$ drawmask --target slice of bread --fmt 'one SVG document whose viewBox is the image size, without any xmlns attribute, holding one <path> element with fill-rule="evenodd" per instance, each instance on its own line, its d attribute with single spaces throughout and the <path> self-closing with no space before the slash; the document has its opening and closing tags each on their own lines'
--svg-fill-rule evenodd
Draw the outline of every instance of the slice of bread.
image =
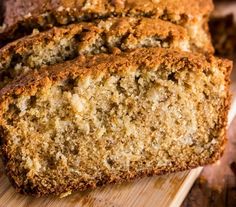
<svg viewBox="0 0 236 207">
<path fill-rule="evenodd" d="M 6 3 L 6 13 L 4 21 L 6 29 L 0 36 L 0 40 L 6 43 L 23 36 L 26 34 L 30 34 L 36 28 L 42 31 L 54 26 L 69 24 L 74 22 L 89 21 L 93 21 L 96 19 L 106 19 L 109 17 L 119 17 L 123 16 L 138 17 L 146 17 L 165 20 L 183 26 L 187 29 L 193 43 L 198 48 L 204 48 L 206 52 L 213 52 L 213 48 L 209 36 L 207 23 L 209 15 L 213 8 L 212 0 L 148 0 L 84 0 L 25 0 L 8 0 Z"/>
<path fill-rule="evenodd" d="M 40 69 L 36 71 L 31 71 L 9 84 L 0 91 L 0 104 L 1 148 L 6 172 L 15 187 L 19 192 L 39 196 L 51 194 L 59 195 L 64 193 L 68 194 L 73 191 L 93 188 L 107 184 L 126 181 L 134 178 L 185 170 L 215 162 L 223 152 L 225 142 L 227 117 L 229 105 L 229 74 L 232 67 L 231 62 L 195 53 L 182 52 L 169 49 L 155 48 L 143 48 L 130 52 L 110 55 L 102 54 L 80 58 Z"/>
<path fill-rule="evenodd" d="M 190 41 L 186 29 L 180 26 L 161 20 L 157 20 L 146 18 L 119 18 L 111 18 L 105 21 L 102 20 L 94 23 L 83 23 L 75 24 L 59 28 L 54 28 L 48 31 L 42 33 L 38 33 L 11 43 L 0 49 L 0 78 L 1 82 L 0 86 L 4 85 L 12 79 L 25 71 L 32 69 L 39 68 L 45 65 L 49 65 L 65 61 L 65 60 L 72 59 L 80 55 L 90 55 L 100 53 L 113 53 L 115 48 L 117 48 L 123 51 L 131 50 L 136 48 L 145 47 L 153 47 L 174 48 L 186 51 L 195 51 L 195 50 Z"/>
</svg>

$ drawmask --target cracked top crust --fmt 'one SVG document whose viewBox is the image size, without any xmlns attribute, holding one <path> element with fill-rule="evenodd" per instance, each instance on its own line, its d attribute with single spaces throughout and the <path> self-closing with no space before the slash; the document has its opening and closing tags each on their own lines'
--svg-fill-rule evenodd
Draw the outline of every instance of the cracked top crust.
<svg viewBox="0 0 236 207">
<path fill-rule="evenodd" d="M 114 0 L 110 1 L 106 0 L 39 0 L 41 1 L 35 0 L 16 0 L 18 1 L 9 0 L 6 4 L 6 17 L 4 23 L 8 25 L 11 25 L 25 18 L 32 16 L 38 16 L 47 12 L 51 11 L 59 13 L 65 10 L 69 12 L 79 11 L 85 14 L 93 13 L 99 16 L 106 15 L 110 13 L 123 14 L 131 14 L 140 15 L 145 14 L 161 16 L 165 13 L 172 15 L 180 15 L 185 15 L 189 17 L 200 16 L 207 14 L 213 10 L 213 4 L 211 0 L 144 0 Z M 173 20 L 175 17 L 173 16 Z"/>
<path fill-rule="evenodd" d="M 198 69 L 206 70 L 211 67 L 220 67 L 229 78 L 232 68 L 232 61 L 216 58 L 211 55 L 205 55 L 198 53 L 191 53 L 178 50 L 159 48 L 140 48 L 131 52 L 112 54 L 102 54 L 86 57 L 82 56 L 73 60 L 57 64 L 51 66 L 43 67 L 39 70 L 35 71 L 30 71 L 25 75 L 20 76 L 4 87 L 0 92 L 1 101 L 2 105 L 7 104 L 3 102 L 13 95 L 19 95 L 23 93 L 33 94 L 39 88 L 46 86 L 49 82 L 53 83 L 64 79 L 69 76 L 71 77 L 91 73 L 99 75 L 101 71 L 107 71 L 117 70 L 121 71 L 128 67 L 132 67 L 134 65 L 144 65 L 148 68 L 162 64 L 168 66 L 176 65 L 177 70 L 183 67 L 187 67 L 197 71 Z"/>
<path fill-rule="evenodd" d="M 38 28 L 41 31 L 49 28 L 53 26 L 69 24 L 69 23 L 85 21 L 92 21 L 99 18 L 106 18 L 116 16 L 131 16 L 138 17 L 142 16 L 147 17 L 158 18 L 182 25 L 199 23 L 202 24 L 208 17 L 213 8 L 213 4 L 211 0 L 164 0 L 149 0 L 144 1 L 140 0 L 129 0 L 125 1 L 121 0 L 114 0 L 110 1 L 104 0 L 76 0 L 72 1 L 66 0 L 59 0 L 53 1 L 43 0 L 39 1 L 33 0 L 29 1 L 23 0 L 18 0 L 16 1 L 10 0 L 6 2 L 6 13 L 4 23 L 6 26 L 4 30 L 0 35 L 0 40 L 8 42 L 23 36 L 26 34 L 30 34 L 34 28 Z"/>
<path fill-rule="evenodd" d="M 192 44 L 185 28 L 159 19 L 122 17 L 120 18 L 110 18 L 104 21 L 102 20 L 92 23 L 87 23 L 83 22 L 78 24 L 74 24 L 62 27 L 55 27 L 49 31 L 37 33 L 20 39 L 8 44 L 4 47 L 0 49 L 0 76 L 1 84 L 5 83 L 5 80 L 12 79 L 20 74 L 26 69 L 37 69 L 44 65 L 50 65 L 74 58 L 81 55 L 91 55 L 101 53 L 112 53 L 116 50 L 127 51 L 142 47 L 148 48 L 153 47 L 173 48 L 185 51 L 195 51 L 196 49 Z M 207 48 L 201 48 L 204 50 Z"/>
</svg>

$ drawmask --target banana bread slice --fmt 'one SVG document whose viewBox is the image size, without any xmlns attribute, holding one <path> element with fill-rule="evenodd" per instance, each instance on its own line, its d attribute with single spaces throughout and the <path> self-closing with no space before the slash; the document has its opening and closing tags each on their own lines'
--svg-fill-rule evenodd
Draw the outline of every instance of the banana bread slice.
<svg viewBox="0 0 236 207">
<path fill-rule="evenodd" d="M 23 72 L 32 69 L 39 68 L 44 65 L 50 65 L 74 58 L 80 55 L 90 55 L 98 53 L 112 53 L 115 47 L 123 51 L 130 50 L 141 47 L 155 47 L 174 48 L 186 51 L 195 50 L 191 45 L 187 32 L 183 27 L 161 20 L 156 20 L 148 18 L 132 18 L 123 17 L 119 18 L 111 18 L 105 21 L 102 20 L 95 23 L 80 23 L 58 28 L 54 28 L 48 31 L 42 33 L 38 33 L 21 39 L 11 43 L 0 49 L 0 87 L 9 82 L 9 81 Z"/>
<path fill-rule="evenodd" d="M 131 52 L 110 55 L 102 54 L 81 58 L 47 67 L 37 71 L 31 71 L 15 80 L 0 91 L 0 105 L 1 147 L 6 173 L 18 192 L 39 196 L 51 194 L 59 195 L 77 190 L 83 190 L 93 188 L 107 184 L 127 181 L 133 178 L 180 171 L 215 162 L 223 152 L 226 133 L 227 114 L 229 106 L 229 74 L 232 66 L 230 62 L 212 57 L 206 57 L 200 54 L 190 53 L 160 48 L 141 48 Z"/>
<path fill-rule="evenodd" d="M 75 22 L 88 21 L 93 21 L 96 19 L 105 19 L 109 17 L 119 16 L 125 16 L 159 18 L 186 27 L 192 40 L 192 44 L 197 48 L 204 49 L 205 52 L 212 52 L 213 48 L 209 37 L 207 24 L 209 15 L 213 8 L 212 0 L 149 0 L 67 0 L 8 0 L 6 3 L 6 13 L 4 23 L 6 25 L 6 29 L 0 36 L 0 40 L 5 41 L 5 43 L 31 33 L 34 28 L 36 28 L 42 31 L 51 27 L 56 26 L 63 25 Z"/>
</svg>

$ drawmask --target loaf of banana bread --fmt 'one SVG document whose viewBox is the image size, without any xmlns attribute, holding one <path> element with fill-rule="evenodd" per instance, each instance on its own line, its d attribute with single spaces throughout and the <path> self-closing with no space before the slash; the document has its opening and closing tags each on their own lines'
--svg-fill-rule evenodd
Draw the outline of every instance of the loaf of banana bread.
<svg viewBox="0 0 236 207">
<path fill-rule="evenodd" d="M 158 19 L 159 18 L 183 26 L 187 29 L 193 43 L 196 48 L 205 48 L 206 52 L 212 52 L 213 50 L 209 36 L 207 23 L 209 15 L 213 8 L 212 0 L 129 0 L 60 0 L 7 0 L 5 5 L 6 7 L 6 12 L 4 20 L 6 27 L 5 31 L 0 34 L 0 41 L 7 43 L 8 42 L 31 33 L 35 27 L 41 31 L 49 28 L 55 26 L 63 25 L 75 22 L 88 21 L 93 21 L 96 19 L 105 19 L 109 17 L 120 16 L 146 17 Z"/>
<path fill-rule="evenodd" d="M 153 47 L 174 48 L 186 51 L 194 51 L 195 49 L 192 45 L 186 30 L 182 27 L 162 20 L 146 18 L 140 18 L 122 17 L 120 18 L 111 18 L 105 21 L 101 20 L 93 23 L 80 23 L 58 28 L 54 28 L 48 31 L 33 34 L 33 35 L 23 38 L 11 43 L 0 49 L 0 85 L 1 87 L 17 76 L 25 71 L 41 67 L 44 65 L 50 65 L 74 58 L 80 55 L 90 55 L 100 53 L 110 53 L 114 52 L 115 48 L 124 51 L 142 47 Z"/>
<path fill-rule="evenodd" d="M 83 190 L 93 188 L 107 184 L 121 182 L 144 176 L 180 171 L 215 162 L 223 152 L 226 133 L 227 114 L 229 105 L 229 74 L 232 66 L 230 62 L 212 57 L 199 54 L 160 48 L 143 48 L 128 52 L 122 52 L 114 54 L 100 54 L 92 56 L 85 56 L 51 66 L 44 67 L 39 70 L 30 71 L 11 82 L 0 91 L 0 103 L 1 147 L 6 172 L 16 189 L 20 192 L 37 196 L 52 194 L 59 195 L 77 190 Z"/>
</svg>

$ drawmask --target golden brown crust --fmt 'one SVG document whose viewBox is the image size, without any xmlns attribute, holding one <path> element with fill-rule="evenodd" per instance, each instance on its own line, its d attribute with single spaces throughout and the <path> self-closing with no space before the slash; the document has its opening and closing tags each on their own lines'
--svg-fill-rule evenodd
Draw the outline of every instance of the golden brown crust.
<svg viewBox="0 0 236 207">
<path fill-rule="evenodd" d="M 39 1 L 33 0 L 30 1 L 22 0 L 15 1 L 9 0 L 6 6 L 6 17 L 3 22 L 7 25 L 5 32 L 0 35 L 0 39 L 8 42 L 14 39 L 16 39 L 30 33 L 35 28 L 42 30 L 58 25 L 63 25 L 74 22 L 81 21 L 90 21 L 99 18 L 106 18 L 112 16 L 136 16 L 134 17 L 142 16 L 159 18 L 183 25 L 187 23 L 193 24 L 201 19 L 201 21 L 206 21 L 210 13 L 213 9 L 213 4 L 211 0 L 179 0 L 175 1 L 169 0 L 162 0 L 158 1 L 152 0 L 148 0 L 144 1 L 140 0 L 116 0 L 112 1 L 102 0 L 98 0 L 94 1 L 90 0 L 81 0 L 67 1 L 63 0 L 51 1 L 43 0 Z"/>
<path fill-rule="evenodd" d="M 107 39 L 110 38 L 122 38 L 123 36 L 127 36 L 127 44 L 133 45 L 132 44 L 141 40 L 145 38 L 152 37 L 160 38 L 164 40 L 169 38 L 169 42 L 176 42 L 186 40 L 188 42 L 189 38 L 186 30 L 180 26 L 169 23 L 161 20 L 157 20 L 146 18 L 128 18 L 123 17 L 119 18 L 115 18 L 109 19 L 105 21 L 98 21 L 94 23 L 84 23 L 74 24 L 67 26 L 59 28 L 55 27 L 48 31 L 40 33 L 32 34 L 31 36 L 27 36 L 11 43 L 0 49 L 0 58 L 2 69 L 6 65 L 10 65 L 10 61 L 14 55 L 19 55 L 24 56 L 33 53 L 32 48 L 33 45 L 45 44 L 50 43 L 63 38 L 71 39 L 75 36 L 83 36 L 82 40 L 78 38 L 81 43 L 80 50 L 84 45 L 84 47 L 90 45 L 90 41 L 98 35 L 102 36 Z"/>
<path fill-rule="evenodd" d="M 78 75 L 82 75 L 86 73 L 91 73 L 91 71 L 98 73 L 108 68 L 112 68 L 110 70 L 117 68 L 117 65 L 125 65 L 126 67 L 138 64 L 145 64 L 148 68 L 161 63 L 163 64 L 170 65 L 178 63 L 179 68 L 186 64 L 187 67 L 191 67 L 192 69 L 197 70 L 200 68 L 208 68 L 212 66 L 211 64 L 215 57 L 209 56 L 205 56 L 199 53 L 192 53 L 184 52 L 177 50 L 166 49 L 158 48 L 150 48 L 148 49 L 138 49 L 133 52 L 116 54 L 112 55 L 102 54 L 94 56 L 86 57 L 80 57 L 71 61 L 67 61 L 62 63 L 51 66 L 45 67 L 38 71 L 32 71 L 25 75 L 14 80 L 0 91 L 1 105 L 3 104 L 5 97 L 7 98 L 9 94 L 14 94 L 18 95 L 28 89 L 32 89 L 34 94 L 36 88 L 40 86 L 41 87 L 46 85 L 49 80 L 55 82 L 67 77 L 69 75 L 74 76 Z M 223 69 L 231 67 L 231 62 L 225 60 L 219 62 L 223 65 Z M 122 71 L 122 66 L 117 69 Z"/>
<path fill-rule="evenodd" d="M 223 155 L 225 147 L 226 147 L 227 139 L 227 135 L 228 117 L 228 112 L 230 108 L 232 95 L 230 91 L 230 87 L 231 81 L 230 77 L 233 67 L 233 62 L 225 59 L 225 60 L 220 59 L 218 64 L 223 72 L 224 70 L 225 78 L 225 88 L 227 92 L 227 97 L 229 97 L 224 100 L 224 102 L 225 100 L 223 109 L 222 107 L 219 113 L 220 114 L 220 118 L 219 125 L 223 126 L 223 136 L 224 138 L 220 144 L 219 142 L 219 151 L 216 155 L 215 162 L 217 159 L 217 155 L 218 157 L 218 159 Z"/>
<path fill-rule="evenodd" d="M 45 86 L 49 80 L 53 83 L 57 81 L 62 80 L 69 76 L 76 76 L 88 73 L 98 73 L 105 70 L 123 70 L 122 65 L 126 67 L 134 65 L 140 65 L 145 64 L 149 68 L 155 65 L 163 64 L 166 65 L 174 65 L 179 69 L 184 66 L 192 69 L 196 71 L 203 68 L 206 70 L 207 68 L 212 67 L 212 64 L 220 64 L 226 75 L 227 81 L 229 83 L 229 75 L 232 69 L 232 62 L 228 60 L 217 59 L 210 55 L 206 56 L 199 53 L 190 53 L 177 50 L 158 48 L 148 48 L 150 49 L 140 48 L 142 49 L 137 49 L 132 52 L 111 55 L 103 54 L 87 57 L 82 56 L 71 61 L 67 61 L 56 65 L 44 67 L 37 71 L 31 71 L 27 74 L 17 78 L 3 88 L 0 92 L 0 106 L 3 106 L 5 101 L 9 98 L 9 94 L 14 95 L 22 94 L 25 90 L 30 95 L 34 94 L 36 89 Z"/>
<path fill-rule="evenodd" d="M 191 161 L 187 163 L 175 163 L 175 167 L 169 168 L 148 169 L 140 171 L 130 170 L 129 172 L 125 172 L 120 176 L 106 175 L 101 178 L 101 177 L 96 178 L 96 182 L 89 182 L 81 180 L 80 184 L 71 184 L 67 183 L 62 187 L 57 186 L 49 189 L 47 188 L 44 189 L 30 186 L 19 187 L 15 180 L 16 179 L 9 169 L 5 169 L 8 177 L 11 183 L 14 187 L 16 191 L 20 193 L 37 197 L 53 195 L 60 196 L 64 194 L 62 193 L 68 192 L 68 196 L 71 192 L 80 191 L 91 190 L 110 184 L 120 184 L 126 182 L 130 182 L 136 179 L 140 179 L 148 176 L 149 177 L 157 175 L 163 175 L 178 172 L 189 170 L 193 169 L 200 166 L 213 164 L 215 162 L 222 156 L 222 152 L 220 153 L 216 153 L 215 156 L 208 160 L 202 160 L 199 164 L 199 162 L 195 163 Z M 40 178 L 35 178 L 35 183 L 40 182 Z M 7 162 L 7 160 L 4 161 Z"/>
<path fill-rule="evenodd" d="M 218 66 L 225 74 L 225 90 L 229 92 L 229 76 L 232 66 L 231 62 L 229 61 L 217 59 L 211 56 L 206 57 L 200 54 L 191 54 L 179 51 L 164 49 L 151 48 L 149 49 L 138 49 L 129 53 L 123 53 L 112 55 L 101 54 L 93 57 L 83 57 L 56 65 L 44 68 L 38 71 L 31 71 L 25 76 L 20 77 L 0 91 L 1 103 L 0 107 L 1 115 L 14 100 L 14 98 L 23 95 L 33 95 L 43 87 L 47 87 L 59 81 L 69 78 L 82 77 L 88 74 L 97 75 L 103 71 L 111 73 L 114 71 L 122 72 L 135 65 L 141 65 L 146 68 L 151 68 L 156 65 L 162 64 L 164 66 L 174 66 L 177 70 L 184 67 L 193 70 L 200 70 L 204 71 L 211 67 Z M 4 139 L 4 131 L 1 131 L 3 157 L 7 174 L 13 184 L 19 192 L 38 196 L 47 195 L 52 193 L 58 195 L 66 191 L 83 190 L 90 189 L 110 183 L 116 183 L 131 180 L 135 178 L 140 178 L 147 175 L 149 176 L 156 175 L 190 169 L 202 165 L 213 163 L 222 155 L 226 138 L 226 132 L 225 127 L 227 123 L 227 114 L 229 106 L 229 99 L 225 99 L 225 103 L 220 112 L 219 129 L 224 134 L 221 134 L 221 138 L 217 144 L 215 152 L 213 156 L 201 161 L 190 160 L 186 163 L 179 163 L 177 160 L 173 167 L 168 167 L 147 169 L 140 171 L 130 170 L 128 173 L 126 172 L 121 173 L 120 176 L 113 176 L 112 174 L 108 174 L 89 182 L 81 180 L 80 183 L 63 183 L 63 186 L 49 187 L 51 188 L 36 185 L 32 183 L 32 186 L 30 183 L 26 185 L 18 183 L 18 177 L 14 174 L 13 169 L 16 167 L 7 165 L 9 159 L 12 159 L 11 152 L 7 151 L 7 140 Z M 36 183 L 40 183 L 41 178 L 36 176 L 33 181 Z"/>
<path fill-rule="evenodd" d="M 105 16 L 110 13 L 137 14 L 137 15 L 144 14 L 153 14 L 159 16 L 163 15 L 165 12 L 171 15 L 185 15 L 189 18 L 199 16 L 203 16 L 207 14 L 212 11 L 213 7 L 212 1 L 208 0 L 175 0 L 177 1 L 169 0 L 116 0 L 112 1 L 104 0 L 59 0 L 53 1 L 43 0 L 39 1 L 35 0 L 27 1 L 29 0 L 24 0 L 12 1 L 10 0 L 6 2 L 6 17 L 4 21 L 5 25 L 12 25 L 26 17 L 36 17 L 49 11 L 59 13 L 64 10 L 75 9 L 79 12 L 86 14 L 96 14 L 99 16 Z"/>
<path fill-rule="evenodd" d="M 94 23 L 80 23 L 58 28 L 56 27 L 48 31 L 34 34 L 23 38 L 13 42 L 0 49 L 0 79 L 3 83 L 6 77 L 11 79 L 18 75 L 14 73 L 16 65 L 25 66 L 31 69 L 38 68 L 44 65 L 48 65 L 64 61 L 66 59 L 71 59 L 82 54 L 107 53 L 112 53 L 114 48 L 118 48 L 123 51 L 128 51 L 136 48 L 145 47 L 160 47 L 180 49 L 186 51 L 194 51 L 197 49 L 192 44 L 186 30 L 182 27 L 159 19 L 141 18 L 122 17 L 120 18 L 111 18 L 104 21 L 98 21 Z M 196 51 L 207 52 L 206 47 L 203 48 Z M 44 56 L 48 53 L 51 53 L 51 51 L 56 51 L 53 55 Z M 71 47 L 70 51 L 64 51 L 68 45 Z M 67 41 L 69 43 L 62 45 L 62 43 Z M 37 58 L 37 64 L 34 60 Z"/>
</svg>

